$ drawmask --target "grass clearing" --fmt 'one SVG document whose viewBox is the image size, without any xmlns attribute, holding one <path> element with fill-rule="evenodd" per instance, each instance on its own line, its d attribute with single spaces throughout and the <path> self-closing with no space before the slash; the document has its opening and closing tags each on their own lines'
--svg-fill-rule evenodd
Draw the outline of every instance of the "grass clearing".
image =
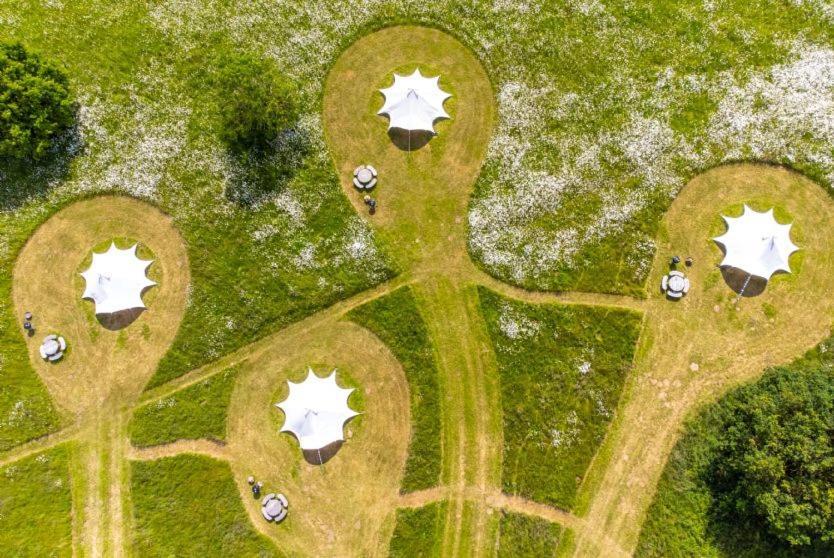
<svg viewBox="0 0 834 558">
<path fill-rule="evenodd" d="M 0 39 L 19 40 L 65 67 L 80 105 L 78 133 L 61 168 L 36 168 L 31 176 L 3 176 L 1 189 L 28 188 L 29 195 L 3 203 L 0 218 L 0 248 L 9 270 L 20 244 L 36 226 L 62 207 L 80 199 L 102 193 L 122 193 L 154 203 L 171 215 L 187 243 L 192 283 L 188 305 L 179 334 L 150 385 L 159 385 L 253 340 L 391 277 L 392 269 L 378 249 L 372 232 L 351 210 L 344 197 L 322 141 L 316 96 L 304 97 L 301 132 L 313 147 L 293 177 L 254 207 L 230 203 L 225 191 L 240 169 L 222 146 L 214 80 L 200 78 L 211 69 L 212 53 L 238 49 L 259 58 L 264 54 L 259 48 L 234 41 L 228 34 L 208 31 L 200 35 L 200 54 L 166 36 L 155 16 L 165 8 L 142 4 L 124 6 L 86 0 L 59 7 L 26 0 L 14 0 L 0 6 Z M 2 321 L 10 326 L 16 321 L 7 314 Z M 12 355 L 14 348 L 4 344 L 0 349 Z M 47 431 L 50 423 L 32 426 Z M 34 393 L 24 393 L 33 403 Z"/>
<path fill-rule="evenodd" d="M 623 384 L 630 371 L 641 320 L 639 313 L 621 309 L 567 305 L 535 305 L 507 299 L 483 287 L 479 293 L 483 313 L 496 355 L 500 377 L 504 430 L 503 468 L 502 481 L 504 491 L 570 510 L 588 466 L 599 447 L 619 400 Z"/>
<path fill-rule="evenodd" d="M 537 558 L 545 556 L 553 556 L 557 548 L 563 528 L 544 519 L 513 512 L 503 512 L 500 522 L 497 558 Z"/>
<path fill-rule="evenodd" d="M 467 255 L 467 213 L 472 187 L 480 171 L 494 121 L 493 86 L 475 54 L 451 36 L 436 29 L 408 25 L 388 27 L 357 40 L 339 58 L 328 74 L 323 105 L 325 136 L 347 194 L 358 211 L 367 211 L 348 178 L 357 164 L 370 162 L 384 170 L 373 195 L 379 200 L 379 211 L 369 220 L 402 270 L 404 279 L 411 284 L 435 351 L 442 397 L 442 482 L 449 492 L 443 546 L 446 554 L 490 556 L 498 521 L 483 502 L 466 501 L 460 489 L 470 485 L 489 491 L 498 482 L 500 463 L 500 423 L 490 402 L 496 392 L 488 346 L 480 327 L 476 296 L 469 291 L 468 284 L 484 279 Z M 446 104 L 452 119 L 436 123 L 438 135 L 418 150 L 402 151 L 386 136 L 387 121 L 375 114 L 383 102 L 378 88 L 390 85 L 394 72 L 409 72 L 418 67 L 440 77 L 441 87 L 454 95 Z"/>
<path fill-rule="evenodd" d="M 409 385 L 411 416 L 411 432 L 408 455 L 400 492 L 408 492 L 430 488 L 438 484 L 442 465 L 441 400 L 438 374 L 432 343 L 410 287 L 406 286 L 351 311 L 347 316 L 350 320 L 370 330 L 386 344 L 403 366 Z"/>
<path fill-rule="evenodd" d="M 229 408 L 227 452 L 239 493 L 253 522 L 288 555 L 346 556 L 350 555 L 383 556 L 388 545 L 408 447 L 410 410 L 407 381 L 402 367 L 388 348 L 366 329 L 335 317 L 310 326 L 294 328 L 249 351 L 241 365 Z M 286 380 L 299 381 L 306 377 L 308 366 L 321 376 L 337 368 L 337 382 L 343 386 L 356 386 L 349 403 L 364 413 L 344 425 L 345 442 L 322 467 L 306 462 L 295 436 L 279 432 L 284 414 L 274 405 L 286 396 Z M 259 502 L 252 498 L 246 479 L 250 474 L 263 481 L 268 492 L 281 491 L 291 502 L 290 515 L 281 525 L 271 525 L 263 523 Z"/>
<path fill-rule="evenodd" d="M 752 558 L 757 556 L 792 557 L 815 557 L 830 556 L 834 550 L 831 544 L 800 547 L 788 547 L 774 542 L 760 526 L 746 526 L 741 520 L 731 523 L 719 518 L 714 508 L 715 498 L 708 484 L 713 462 L 719 458 L 718 447 L 722 438 L 738 417 L 734 410 L 749 408 L 752 402 L 773 401 L 776 407 L 793 408 L 803 391 L 811 390 L 818 394 L 830 393 L 834 387 L 834 358 L 829 354 L 834 347 L 834 340 L 830 339 L 795 363 L 769 371 L 758 381 L 739 388 L 704 408 L 686 424 L 684 433 L 676 445 L 660 479 L 654 499 L 643 526 L 635 555 L 642 558 L 656 557 L 698 556 L 719 558 L 736 557 Z"/>
<path fill-rule="evenodd" d="M 608 458 L 593 462 L 598 482 L 585 510 L 586 528 L 577 531 L 575 555 L 632 553 L 637 545 L 640 527 L 652 500 L 655 486 L 687 416 L 699 405 L 710 402 L 741 383 L 755 379 L 769 367 L 788 363 L 831 335 L 834 302 L 829 295 L 834 265 L 829 239 L 834 238 L 834 203 L 828 193 L 809 179 L 785 169 L 771 166 L 742 164 L 716 168 L 701 175 L 684 188 L 664 218 L 658 240 L 659 249 L 651 275 L 644 330 L 635 361 L 635 369 L 602 452 Z M 761 209 L 776 205 L 778 214 L 793 221 L 792 237 L 802 250 L 791 261 L 796 273 L 774 276 L 760 295 L 744 298 L 736 305 L 736 296 L 715 267 L 722 259 L 722 251 L 710 238 L 723 232 L 721 214 L 740 209 L 742 202 Z M 668 259 L 674 254 L 693 257 L 695 264 L 685 270 L 693 288 L 678 304 L 667 301 L 656 287 L 668 269 Z"/>
<path fill-rule="evenodd" d="M 405 508 L 397 510 L 396 519 L 396 525 L 390 542 L 389 553 L 389 558 L 432 558 L 442 556 L 442 551 L 443 531 L 447 506 L 447 502 L 437 502 L 418 508 Z"/>
<path fill-rule="evenodd" d="M 133 534 L 131 545 L 132 552 L 140 556 L 278 556 L 282 555 L 273 544 L 254 529 L 241 503 L 229 464 L 208 457 L 185 454 L 153 461 L 136 461 L 131 463 L 130 475 Z"/>
<path fill-rule="evenodd" d="M 70 477 L 70 461 L 74 446 L 65 444 L 50 450 L 31 456 L 0 469 L 0 546 L 4 555 L 22 558 L 58 557 L 73 556 L 73 508 L 72 481 Z"/>
<path fill-rule="evenodd" d="M 177 392 L 144 405 L 135 410 L 129 426 L 130 443 L 138 447 L 147 447 L 172 442 L 183 439 L 208 439 L 223 443 L 226 438 L 226 422 L 228 406 L 238 369 L 230 368 Z"/>
<path fill-rule="evenodd" d="M 14 292 L 15 313 L 21 315 L 27 310 L 33 312 L 37 334 L 26 339 L 30 361 L 44 381 L 61 410 L 76 416 L 94 414 L 101 411 L 103 401 L 108 399 L 122 405 L 132 402 L 139 394 L 174 339 L 185 308 L 190 277 L 185 245 L 170 217 L 149 204 L 123 196 L 102 196 L 74 204 L 56 213 L 38 228 L 21 251 L 14 269 Z M 114 239 L 122 246 L 137 241 L 142 245 L 141 255 L 154 258 L 147 275 L 159 283 L 142 295 L 148 307 L 132 323 L 120 329 L 108 329 L 94 316 L 93 301 L 80 299 L 85 282 L 78 274 L 91 259 L 91 251 L 104 249 Z M 58 364 L 45 363 L 37 353 L 43 334 L 61 333 L 67 339 L 68 353 Z"/>
</svg>

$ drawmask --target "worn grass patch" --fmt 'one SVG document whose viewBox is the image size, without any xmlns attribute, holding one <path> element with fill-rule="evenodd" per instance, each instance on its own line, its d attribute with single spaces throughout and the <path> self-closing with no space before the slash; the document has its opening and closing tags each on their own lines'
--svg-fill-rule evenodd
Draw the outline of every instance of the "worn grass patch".
<svg viewBox="0 0 834 558">
<path fill-rule="evenodd" d="M 567 509 L 571 507 L 589 463 L 601 442 L 618 401 L 624 380 L 630 369 L 640 324 L 640 315 L 629 310 L 571 305 L 533 305 L 504 298 L 483 287 L 479 291 L 482 310 L 496 355 L 500 377 L 504 432 L 502 485 L 506 492 Z"/>
<path fill-rule="evenodd" d="M 6 556 L 39 558 L 44 557 L 72 556 L 72 499 L 69 469 L 71 446 L 65 444 L 3 467 L 0 471 L 0 554 Z"/>
<path fill-rule="evenodd" d="M 434 352 L 427 328 L 418 308 L 411 288 L 406 286 L 351 311 L 348 315 L 349 319 L 371 331 L 387 345 L 403 366 L 409 384 L 412 424 L 409 451 L 401 487 L 403 493 L 432 487 L 438 484 L 441 468 L 441 406 L 437 367 L 434 358 Z"/>
<path fill-rule="evenodd" d="M 397 510 L 395 528 L 390 542 L 389 553 L 390 558 L 431 558 L 440 556 L 443 529 L 446 513 L 447 503 L 443 501 L 429 504 L 415 509 L 405 508 Z"/>
<path fill-rule="evenodd" d="M 781 406 L 795 406 L 801 390 L 811 390 L 816 393 L 830 393 L 834 388 L 834 355 L 834 339 L 830 339 L 791 365 L 772 369 L 756 382 L 740 387 L 704 409 L 686 425 L 685 432 L 673 450 L 659 483 L 656 494 L 640 534 L 636 555 L 641 558 L 698 556 L 719 558 L 772 556 L 781 558 L 831 556 L 834 551 L 832 543 L 800 547 L 789 547 L 777 543 L 762 529 L 739 521 L 732 524 L 720 519 L 714 509 L 715 499 L 708 483 L 711 467 L 717 457 L 718 448 L 725 432 L 738 418 L 737 409 L 744 409 L 764 398 Z"/>
<path fill-rule="evenodd" d="M 234 368 L 230 368 L 173 394 L 148 403 L 136 410 L 129 426 L 130 443 L 138 447 L 145 447 L 172 442 L 182 439 L 198 439 L 203 438 L 221 442 L 226 440 L 226 421 L 229 402 L 238 370 Z"/>
<path fill-rule="evenodd" d="M 188 454 L 151 461 L 136 461 L 131 463 L 131 479 L 132 523 L 134 530 L 131 543 L 133 553 L 138 556 L 254 556 L 265 557 L 281 555 L 270 541 L 255 531 L 243 507 L 229 467 L 226 463 L 207 457 Z"/>
<path fill-rule="evenodd" d="M 536 558 L 544 556 L 553 556 L 556 551 L 563 528 L 544 519 L 513 512 L 504 512 L 501 517 L 499 529 L 498 558 Z"/>
</svg>

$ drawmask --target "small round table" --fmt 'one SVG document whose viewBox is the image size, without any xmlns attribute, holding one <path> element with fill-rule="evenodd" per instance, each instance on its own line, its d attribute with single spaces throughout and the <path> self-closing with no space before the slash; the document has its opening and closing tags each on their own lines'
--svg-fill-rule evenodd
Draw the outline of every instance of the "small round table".
<svg viewBox="0 0 834 558">
<path fill-rule="evenodd" d="M 270 493 L 263 498 L 262 503 L 262 516 L 268 521 L 278 523 L 284 520 L 288 512 L 288 499 L 282 494 Z"/>
<path fill-rule="evenodd" d="M 376 169 L 370 165 L 361 165 L 354 170 L 354 174 L 353 183 L 356 188 L 360 190 L 369 190 L 375 187 L 377 183 L 377 177 L 378 175 Z"/>
<path fill-rule="evenodd" d="M 661 287 L 668 297 L 674 299 L 680 299 L 687 293 L 690 287 L 689 279 L 680 271 L 675 270 L 670 272 L 662 278 Z"/>
<path fill-rule="evenodd" d="M 55 334 L 52 334 L 45 337 L 39 349 L 40 356 L 45 360 L 52 362 L 56 362 L 62 358 L 67 346 L 64 338 Z"/>
</svg>

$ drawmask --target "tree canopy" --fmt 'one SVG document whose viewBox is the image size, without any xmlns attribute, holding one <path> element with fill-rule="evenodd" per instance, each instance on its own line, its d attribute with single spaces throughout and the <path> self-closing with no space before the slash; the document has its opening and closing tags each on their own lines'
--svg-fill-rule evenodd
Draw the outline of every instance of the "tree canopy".
<svg viewBox="0 0 834 558">
<path fill-rule="evenodd" d="M 240 53 L 224 52 L 215 58 L 214 87 L 220 119 L 220 136 L 236 163 L 235 174 L 225 192 L 232 201 L 246 205 L 255 203 L 281 189 L 294 175 L 301 166 L 310 146 L 307 136 L 299 126 L 299 105 L 295 83 L 285 76 L 271 60 Z"/>
<path fill-rule="evenodd" d="M 294 84 L 280 72 L 275 64 L 269 60 L 244 54 L 223 55 L 219 62 L 220 110 L 223 123 L 221 137 L 231 149 L 238 151 L 265 151 L 278 140 L 282 134 L 295 126 L 298 118 L 298 108 Z"/>
<path fill-rule="evenodd" d="M 33 158 L 39 159 L 45 156 L 54 138 L 72 126 L 75 115 L 74 104 L 69 90 L 67 76 L 54 64 L 29 51 L 19 43 L 0 43 L 0 157 L 19 159 Z"/>
<path fill-rule="evenodd" d="M 825 369 L 768 376 L 759 388 L 743 390 L 743 397 L 737 397 L 729 411 L 707 481 L 711 486 L 715 498 L 717 514 L 728 524 L 763 528 L 768 535 L 792 548 L 834 542 L 834 377 Z"/>
</svg>

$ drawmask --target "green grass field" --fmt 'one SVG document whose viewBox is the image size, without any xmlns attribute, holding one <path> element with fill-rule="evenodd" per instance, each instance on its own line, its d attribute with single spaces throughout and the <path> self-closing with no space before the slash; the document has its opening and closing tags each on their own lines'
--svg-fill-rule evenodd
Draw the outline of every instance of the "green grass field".
<svg viewBox="0 0 834 558">
<path fill-rule="evenodd" d="M 429 488 L 438 484 L 441 469 L 440 388 L 432 343 L 410 287 L 402 287 L 392 293 L 353 310 L 347 317 L 373 332 L 390 348 L 404 368 L 410 389 L 412 422 L 411 439 L 401 490 L 407 492 Z"/>
<path fill-rule="evenodd" d="M 568 509 L 573 505 L 577 489 L 604 436 L 618 402 L 624 381 L 631 367 L 640 324 L 640 314 L 619 309 L 562 305 L 533 305 L 510 300 L 482 287 L 480 291 L 481 306 L 496 354 L 500 379 L 504 430 L 503 469 L 503 487 L 506 492 Z"/>
<path fill-rule="evenodd" d="M 433 558 L 442 555 L 442 533 L 445 513 L 447 505 L 441 502 L 427 505 L 423 507 L 414 509 L 401 509 L 397 511 L 395 528 L 390 542 L 389 553 L 390 558 Z"/>
<path fill-rule="evenodd" d="M 0 468 L 0 546 L 3 555 L 19 557 L 66 557 L 73 556 L 72 498 L 70 472 L 70 452 L 74 451 L 72 446 L 63 445 Z"/>
<path fill-rule="evenodd" d="M 136 556 L 246 556 L 273 557 L 282 555 L 270 541 L 254 530 L 241 503 L 228 464 L 211 458 L 193 455 L 182 455 L 153 461 L 134 461 L 130 466 L 133 534 L 130 547 Z"/>
<path fill-rule="evenodd" d="M 0 41 L 20 41 L 64 69 L 77 102 L 77 126 L 55 142 L 54 152 L 41 163 L 0 161 L 0 555 L 271 556 L 279 555 L 506 556 L 670 556 L 781 554 L 755 540 L 726 546 L 727 533 L 710 525 L 709 502 L 699 478 L 724 406 L 768 384 L 754 384 L 722 399 L 725 391 L 801 354 L 831 332 L 831 189 L 834 177 L 834 12 L 827 0 L 638 0 L 399 0 L 118 2 L 103 0 L 7 0 L 0 4 Z M 731 310 L 733 295 L 715 269 L 718 214 L 747 201 L 794 220 L 802 252 L 791 276 L 774 279 L 763 296 Z M 228 148 L 222 115 L 231 100 L 219 77 L 224 61 L 240 56 L 269 64 L 296 84 L 300 116 L 255 164 Z M 161 285 L 147 293 L 142 322 L 110 336 L 78 292 L 84 258 L 113 235 L 153 245 Z M 278 432 L 284 416 L 272 406 L 308 365 L 322 373 L 338 363 L 363 415 L 347 425 L 344 445 L 321 470 L 304 460 L 296 440 Z M 419 67 L 452 94 L 436 137 L 420 150 L 406 151 L 393 144 L 377 111 L 394 74 Z M 69 358 L 48 368 L 36 355 L 39 337 L 22 338 L 21 313 L 38 303 L 69 335 Z M 283 485 L 297 511 L 282 525 L 263 524 L 244 482 L 254 472 Z M 670 254 L 696 254 L 692 293 L 674 307 L 659 297 L 655 287 Z M 371 217 L 349 178 L 354 167 L 365 162 L 377 165 L 379 212 Z M 828 357 L 821 349 L 791 366 L 828 371 Z M 638 544 L 638 535 L 670 448 L 675 446 Z M 719 400 L 696 418 L 690 412 Z M 686 437 L 674 446 L 687 416 Z"/>
<path fill-rule="evenodd" d="M 542 519 L 521 514 L 509 512 L 502 515 L 499 529 L 498 558 L 535 558 L 543 556 L 554 556 L 556 551 L 562 531 L 561 527 Z"/>
<path fill-rule="evenodd" d="M 139 447 L 147 447 L 176 441 L 182 439 L 208 439 L 220 442 L 226 440 L 226 423 L 227 411 L 237 371 L 231 368 L 168 396 L 146 404 L 136 410 L 129 426 L 130 441 L 133 445 Z"/>
</svg>

